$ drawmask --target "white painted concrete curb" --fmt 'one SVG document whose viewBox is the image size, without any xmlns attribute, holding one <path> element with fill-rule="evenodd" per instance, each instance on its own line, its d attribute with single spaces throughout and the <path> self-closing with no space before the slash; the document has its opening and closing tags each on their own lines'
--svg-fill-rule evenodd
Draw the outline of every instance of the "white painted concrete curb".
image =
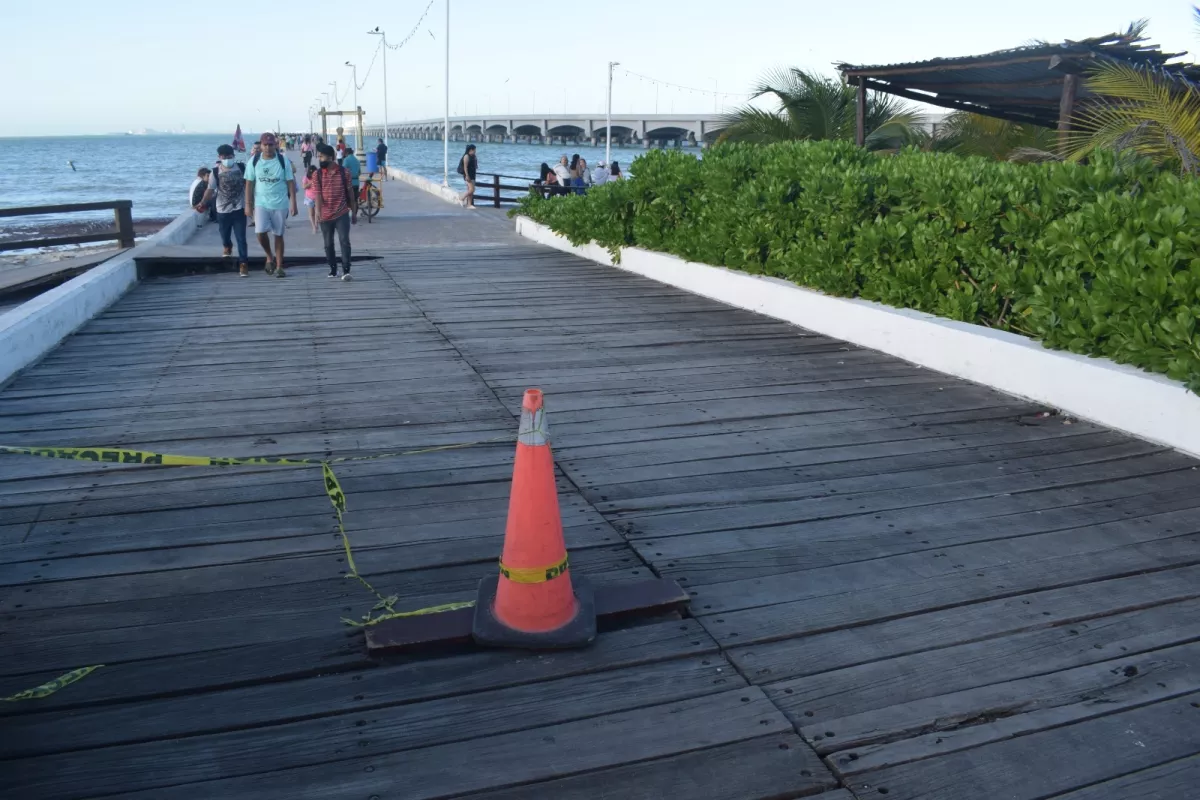
<svg viewBox="0 0 1200 800">
<path fill-rule="evenodd" d="M 447 202 L 461 206 L 461 195 L 454 189 L 435 182 L 421 176 L 391 167 L 386 167 L 387 175 L 434 195 Z"/>
<path fill-rule="evenodd" d="M 149 255 L 157 245 L 176 245 L 187 241 L 208 218 L 189 210 L 161 230 L 130 250 L 0 315 L 0 384 L 5 383 L 22 370 L 37 362 L 71 334 L 122 296 L 138 282 L 135 259 Z"/>
<path fill-rule="evenodd" d="M 1176 381 L 1104 359 L 1051 350 L 1026 337 L 863 300 L 832 297 L 784 281 L 686 261 L 675 256 L 634 248 L 622 248 L 619 268 L 734 306 L 769 316 L 814 331 L 886 353 L 920 365 L 1051 406 L 1073 415 L 1200 457 L 1200 398 Z M 566 238 L 524 216 L 516 219 L 516 233 L 541 244 L 607 265 L 614 265 L 607 250 L 593 243 L 574 246 Z"/>
</svg>

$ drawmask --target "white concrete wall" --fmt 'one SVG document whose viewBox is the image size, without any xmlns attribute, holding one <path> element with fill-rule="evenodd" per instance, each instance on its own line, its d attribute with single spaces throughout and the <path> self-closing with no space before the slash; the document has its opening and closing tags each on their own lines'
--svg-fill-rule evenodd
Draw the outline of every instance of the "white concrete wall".
<svg viewBox="0 0 1200 800">
<path fill-rule="evenodd" d="M 148 256 L 157 245 L 177 245 L 187 241 L 208 218 L 189 210 L 160 231 L 124 253 L 0 315 L 0 384 L 5 383 L 22 370 L 41 359 L 67 337 L 122 296 L 138 282 L 135 258 Z"/>
<path fill-rule="evenodd" d="M 388 176 L 399 180 L 436 196 L 448 202 L 461 205 L 461 195 L 454 189 L 415 174 L 406 172 L 389 166 L 384 168 Z"/>
<path fill-rule="evenodd" d="M 1059 409 L 1070 414 L 1200 457 L 1200 398 L 1176 381 L 1104 359 L 1051 350 L 1026 337 L 863 300 L 832 297 L 785 281 L 687 261 L 674 256 L 635 248 L 622 248 L 619 268 L 731 305 L 795 324 L 804 328 L 896 356 L 908 361 Z M 604 264 L 613 265 L 608 251 L 593 243 L 575 247 L 565 238 L 528 218 L 516 218 L 517 233 L 536 242 Z"/>
</svg>

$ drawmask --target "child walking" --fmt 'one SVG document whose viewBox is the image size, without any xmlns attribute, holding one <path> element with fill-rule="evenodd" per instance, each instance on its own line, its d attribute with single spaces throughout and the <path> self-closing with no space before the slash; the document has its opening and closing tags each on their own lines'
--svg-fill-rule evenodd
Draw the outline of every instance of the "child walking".
<svg viewBox="0 0 1200 800">
<path fill-rule="evenodd" d="M 306 176 L 303 181 L 303 186 L 305 197 L 304 204 L 308 210 L 308 215 L 314 235 L 319 232 L 319 228 L 315 203 L 317 189 L 314 176 L 318 167 L 310 164 L 307 169 Z"/>
</svg>

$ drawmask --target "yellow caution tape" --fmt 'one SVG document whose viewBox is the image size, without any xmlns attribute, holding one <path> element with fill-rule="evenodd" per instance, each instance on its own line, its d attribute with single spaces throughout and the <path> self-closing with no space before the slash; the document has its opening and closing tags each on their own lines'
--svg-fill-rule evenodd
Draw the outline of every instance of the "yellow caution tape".
<svg viewBox="0 0 1200 800">
<path fill-rule="evenodd" d="M 392 612 L 378 617 L 370 618 L 361 622 L 345 618 L 341 618 L 345 624 L 355 627 L 368 627 L 392 619 L 402 618 L 448 612 L 475 606 L 475 601 L 449 603 L 405 612 Z M 385 607 L 380 604 L 377 608 Z M 391 599 L 394 603 L 394 598 L 386 598 Z"/>
<path fill-rule="evenodd" d="M 501 561 L 499 565 L 500 574 L 511 581 L 523 584 L 532 584 L 546 582 L 563 575 L 569 568 L 569 557 L 565 556 L 561 562 L 546 567 L 534 568 L 520 568 L 507 566 Z"/>
<path fill-rule="evenodd" d="M 265 456 L 243 457 L 220 457 L 181 455 L 106 447 L 16 447 L 0 445 L 0 454 L 22 455 L 118 464 L 169 466 L 281 466 L 289 467 L 320 466 L 325 490 L 336 515 L 338 530 L 341 537 L 348 571 L 346 577 L 357 581 L 377 598 L 377 605 L 359 622 L 344 620 L 348 624 L 360 626 L 387 618 L 451 610 L 441 606 L 414 612 L 397 612 L 393 606 L 397 599 L 395 595 L 386 597 L 359 574 L 353 555 L 351 543 L 342 523 L 347 507 L 346 496 L 330 464 L 366 461 L 460 449 L 492 443 L 516 440 L 514 435 L 504 435 L 484 440 L 379 454 L 322 459 L 292 458 Z M 387 613 L 376 618 L 371 614 L 378 609 Z"/>
<path fill-rule="evenodd" d="M 178 466 L 309 466 L 366 461 L 464 448 L 504 441 L 515 441 L 515 435 L 505 435 L 484 440 L 403 451 L 325 459 L 275 457 L 271 456 L 221 457 L 182 455 L 104 447 L 16 447 L 0 445 L 0 453 L 119 464 Z"/>
<path fill-rule="evenodd" d="M 4 702 L 13 702 L 31 699 L 39 699 L 44 698 L 71 684 L 80 680 L 96 670 L 101 668 L 105 665 L 94 665 L 76 669 L 31 689 L 27 689 L 7 697 L 0 698 Z"/>
<path fill-rule="evenodd" d="M 125 464 L 192 466 L 235 466 L 239 465 L 272 466 L 310 465 L 320 462 L 304 459 L 292 459 L 277 457 L 216 458 L 204 456 L 188 456 L 112 448 L 88 447 L 18 447 L 0 446 L 0 453 L 37 456 L 51 458 Z"/>
</svg>

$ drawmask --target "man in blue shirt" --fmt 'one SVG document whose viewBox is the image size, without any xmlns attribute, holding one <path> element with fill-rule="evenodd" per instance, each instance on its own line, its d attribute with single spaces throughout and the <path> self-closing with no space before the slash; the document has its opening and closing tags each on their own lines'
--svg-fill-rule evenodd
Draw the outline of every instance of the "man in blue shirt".
<svg viewBox="0 0 1200 800">
<path fill-rule="evenodd" d="M 356 198 L 359 192 L 360 186 L 361 165 L 356 156 L 353 148 L 347 147 L 344 152 L 345 154 L 341 165 L 349 172 L 352 184 L 352 189 Z"/>
<path fill-rule="evenodd" d="M 273 133 L 264 133 L 260 139 L 262 152 L 251 159 L 246 168 L 245 215 L 253 219 L 258 240 L 266 255 L 266 274 L 284 278 L 284 234 L 287 214 L 296 216 L 298 212 L 296 199 L 295 178 L 289 161 L 279 152 L 277 139 Z M 272 255 L 271 239 L 274 235 L 274 255 Z"/>
</svg>

